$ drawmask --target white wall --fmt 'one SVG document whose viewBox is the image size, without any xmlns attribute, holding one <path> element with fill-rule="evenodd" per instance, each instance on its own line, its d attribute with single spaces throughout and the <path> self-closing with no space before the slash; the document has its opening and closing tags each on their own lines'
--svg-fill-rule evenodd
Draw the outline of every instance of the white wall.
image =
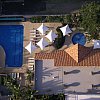
<svg viewBox="0 0 100 100">
<path fill-rule="evenodd" d="M 65 100 L 100 100 L 100 95 L 77 95 L 69 94 L 71 95 L 66 95 L 65 98 Z"/>
</svg>

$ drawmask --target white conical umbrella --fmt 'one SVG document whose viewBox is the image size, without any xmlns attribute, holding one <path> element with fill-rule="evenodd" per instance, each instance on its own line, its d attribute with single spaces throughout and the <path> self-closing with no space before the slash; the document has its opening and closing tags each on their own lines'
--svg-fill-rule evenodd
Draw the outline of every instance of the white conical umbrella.
<svg viewBox="0 0 100 100">
<path fill-rule="evenodd" d="M 54 41 L 56 37 L 57 39 L 57 35 L 51 30 L 45 37 L 49 39 L 51 43 L 52 41 L 53 43 L 53 39 Z"/>
<path fill-rule="evenodd" d="M 70 34 L 68 33 L 72 33 L 71 29 L 70 29 L 68 24 L 65 26 L 60 28 L 61 32 L 62 30 L 63 36 L 68 35 Z"/>
<path fill-rule="evenodd" d="M 32 41 L 30 41 L 30 43 L 24 48 L 27 49 L 30 53 L 31 54 L 37 47 L 33 45 Z"/>
<path fill-rule="evenodd" d="M 94 40 L 94 49 L 100 48 L 100 40 Z"/>
<path fill-rule="evenodd" d="M 36 29 L 41 33 L 42 33 L 43 36 L 44 34 L 48 29 L 48 27 L 47 27 L 42 23 L 40 27 Z"/>
<path fill-rule="evenodd" d="M 41 49 L 42 51 L 45 47 L 46 46 L 48 45 L 48 43 L 43 37 L 37 44 Z"/>
</svg>

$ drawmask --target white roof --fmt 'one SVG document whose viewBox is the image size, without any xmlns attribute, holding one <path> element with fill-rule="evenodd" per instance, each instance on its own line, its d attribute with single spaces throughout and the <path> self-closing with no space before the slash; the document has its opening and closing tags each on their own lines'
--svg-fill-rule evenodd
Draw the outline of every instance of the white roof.
<svg viewBox="0 0 100 100">
<path fill-rule="evenodd" d="M 63 36 L 68 35 L 68 33 L 72 33 L 71 29 L 70 29 L 68 24 L 65 26 L 60 28 L 61 32 L 62 30 Z"/>
<path fill-rule="evenodd" d="M 51 30 L 45 37 L 49 39 L 51 43 L 52 41 L 53 43 L 53 39 L 54 41 L 56 37 L 57 39 L 57 35 Z"/>
<path fill-rule="evenodd" d="M 24 48 L 28 50 L 30 54 L 37 48 L 35 45 L 34 46 L 31 40 L 30 43 Z"/>
<path fill-rule="evenodd" d="M 38 43 L 36 43 L 41 49 L 42 51 L 45 47 L 46 45 L 47 47 L 48 43 L 43 37 Z"/>
<path fill-rule="evenodd" d="M 41 33 L 42 33 L 43 36 L 44 34 L 48 29 L 48 27 L 47 27 L 42 23 L 40 27 L 36 29 Z"/>
<path fill-rule="evenodd" d="M 94 40 L 94 49 L 99 48 L 100 48 L 100 40 Z"/>
</svg>

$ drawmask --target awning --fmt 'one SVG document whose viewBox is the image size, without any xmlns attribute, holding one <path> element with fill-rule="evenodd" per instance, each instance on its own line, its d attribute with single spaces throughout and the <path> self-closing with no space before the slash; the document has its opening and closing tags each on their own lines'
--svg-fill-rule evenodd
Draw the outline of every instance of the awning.
<svg viewBox="0 0 100 100">
<path fill-rule="evenodd" d="M 42 51 L 45 47 L 46 46 L 49 44 L 45 39 L 46 38 L 42 38 L 37 44 L 41 49 Z"/>
<path fill-rule="evenodd" d="M 62 30 L 63 36 L 68 35 L 70 34 L 68 33 L 72 33 L 71 29 L 70 29 L 68 24 L 65 26 L 60 28 L 61 32 Z"/>
<path fill-rule="evenodd" d="M 51 43 L 52 41 L 53 43 L 53 39 L 54 41 L 56 37 L 57 39 L 57 35 L 51 30 L 45 37 L 49 39 Z"/>
<path fill-rule="evenodd" d="M 94 49 L 100 48 L 100 40 L 94 40 Z"/>
<path fill-rule="evenodd" d="M 35 50 L 38 48 L 34 45 L 33 44 L 31 40 L 30 43 L 24 48 L 28 50 L 30 54 Z"/>
<path fill-rule="evenodd" d="M 43 36 L 44 34 L 48 29 L 48 27 L 47 27 L 42 23 L 40 27 L 36 29 L 41 33 L 42 33 Z"/>
</svg>

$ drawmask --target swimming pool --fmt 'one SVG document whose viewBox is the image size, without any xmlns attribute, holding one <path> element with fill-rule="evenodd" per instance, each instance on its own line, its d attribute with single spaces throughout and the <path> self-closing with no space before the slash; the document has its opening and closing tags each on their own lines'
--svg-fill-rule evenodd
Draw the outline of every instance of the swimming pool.
<svg viewBox="0 0 100 100">
<path fill-rule="evenodd" d="M 84 34 L 82 33 L 77 33 L 73 35 L 72 40 L 73 44 L 78 44 L 76 43 L 83 45 L 85 45 L 86 41 L 86 38 Z"/>
<path fill-rule="evenodd" d="M 0 44 L 4 49 L 6 54 L 6 58 L 5 65 L 7 67 L 21 67 L 23 63 L 23 31 L 24 27 L 21 25 L 0 25 Z"/>
</svg>

